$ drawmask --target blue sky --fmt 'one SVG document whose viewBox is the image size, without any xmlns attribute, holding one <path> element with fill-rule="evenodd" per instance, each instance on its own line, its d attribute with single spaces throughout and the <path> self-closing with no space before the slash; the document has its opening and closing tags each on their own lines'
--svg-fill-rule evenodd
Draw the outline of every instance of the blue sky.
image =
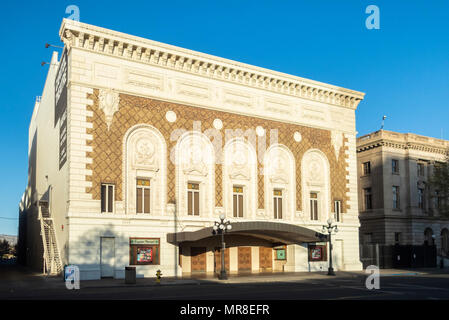
<svg viewBox="0 0 449 320">
<path fill-rule="evenodd" d="M 287 73 L 365 92 L 366 96 L 357 109 L 357 129 L 360 135 L 379 129 L 382 115 L 388 115 L 384 129 L 402 132 L 412 132 L 428 136 L 449 138 L 449 0 L 384 1 L 328 0 L 315 1 L 305 0 L 252 1 L 248 0 L 206 1 L 80 1 L 3 2 L 0 14 L 2 48 L 0 55 L 2 63 L 0 125 L 2 156 L 0 160 L 1 175 L 0 192 L 1 208 L 0 217 L 0 233 L 17 234 L 18 203 L 27 183 L 27 157 L 28 127 L 36 95 L 41 95 L 48 66 L 40 67 L 40 61 L 50 61 L 51 50 L 44 47 L 46 42 L 59 45 L 58 31 L 67 6 L 74 4 L 80 8 L 80 21 L 123 32 Z M 366 8 L 371 3 L 380 8 L 380 30 L 369 30 L 365 28 Z"/>
</svg>

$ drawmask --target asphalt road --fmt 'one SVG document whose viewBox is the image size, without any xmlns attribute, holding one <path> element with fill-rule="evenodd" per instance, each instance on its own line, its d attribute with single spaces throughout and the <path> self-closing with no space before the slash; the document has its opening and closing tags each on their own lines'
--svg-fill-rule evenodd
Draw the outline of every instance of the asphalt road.
<svg viewBox="0 0 449 320">
<path fill-rule="evenodd" d="M 59 279 L 42 277 L 24 272 L 22 269 L 0 268 L 0 300 L 21 299 L 81 299 L 85 300 L 96 299 L 104 300 L 117 299 L 134 300 L 138 299 L 199 300 L 312 300 L 320 299 L 341 300 L 412 300 L 417 299 L 432 300 L 449 299 L 449 274 L 434 272 L 427 274 L 396 275 L 380 276 L 380 289 L 368 290 L 365 285 L 365 275 L 340 275 L 336 277 L 326 277 L 280 282 L 222 283 L 202 281 L 198 284 L 190 284 L 159 286 L 117 286 L 105 287 L 99 286 L 85 287 L 78 290 L 67 290 L 63 282 Z"/>
</svg>

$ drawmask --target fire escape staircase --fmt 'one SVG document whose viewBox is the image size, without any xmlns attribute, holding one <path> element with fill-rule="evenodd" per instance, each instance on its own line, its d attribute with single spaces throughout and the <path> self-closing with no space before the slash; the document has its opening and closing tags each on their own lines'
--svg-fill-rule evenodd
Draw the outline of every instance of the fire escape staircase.
<svg viewBox="0 0 449 320">
<path fill-rule="evenodd" d="M 49 209 L 49 203 L 48 198 L 49 189 L 44 194 L 39 202 L 39 218 L 40 222 L 41 234 L 43 245 L 43 273 L 50 275 L 56 275 L 61 273 L 63 268 L 60 253 L 58 247 L 58 243 L 54 225 L 54 222 Z"/>
</svg>

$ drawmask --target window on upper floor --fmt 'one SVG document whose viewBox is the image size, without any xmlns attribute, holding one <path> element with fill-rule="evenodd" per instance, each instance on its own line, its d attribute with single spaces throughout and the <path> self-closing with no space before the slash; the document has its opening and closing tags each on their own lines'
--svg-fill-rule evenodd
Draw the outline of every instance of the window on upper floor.
<svg viewBox="0 0 449 320">
<path fill-rule="evenodd" d="M 113 212 L 114 200 L 114 194 L 115 188 L 114 184 L 102 183 L 101 186 L 101 212 L 104 213 L 111 213 Z"/>
<path fill-rule="evenodd" d="M 363 175 L 369 175 L 371 172 L 371 168 L 370 161 L 366 162 L 364 162 L 363 165 Z"/>
<path fill-rule="evenodd" d="M 200 210 L 199 206 L 200 200 L 199 202 L 200 195 L 199 184 L 197 183 L 188 183 L 188 215 L 192 215 L 199 216 Z"/>
<path fill-rule="evenodd" d="M 340 222 L 341 220 L 341 201 L 339 200 L 335 200 L 334 203 L 334 219 L 336 222 Z"/>
<path fill-rule="evenodd" d="M 282 190 L 274 190 L 273 193 L 274 214 L 274 219 L 282 219 Z"/>
<path fill-rule="evenodd" d="M 365 211 L 367 210 L 371 210 L 372 208 L 372 195 L 371 188 L 364 188 L 364 207 Z"/>
<path fill-rule="evenodd" d="M 424 209 L 425 203 L 424 189 L 422 188 L 418 188 L 418 206 L 420 209 Z"/>
<path fill-rule="evenodd" d="M 419 177 L 423 177 L 424 175 L 424 171 L 425 167 L 424 163 L 418 163 L 417 166 L 417 173 Z"/>
<path fill-rule="evenodd" d="M 311 192 L 310 195 L 310 219 L 313 220 L 318 220 L 318 207 L 319 209 L 318 202 L 318 193 L 314 192 Z"/>
<path fill-rule="evenodd" d="M 136 212 L 139 213 L 150 213 L 150 180 L 146 179 L 137 179 L 136 188 Z"/>
<path fill-rule="evenodd" d="M 399 172 L 399 161 L 395 159 L 393 159 L 392 162 L 392 173 L 398 174 Z"/>
<path fill-rule="evenodd" d="M 392 187 L 393 199 L 393 209 L 400 209 L 400 199 L 399 186 L 394 186 Z"/>
<path fill-rule="evenodd" d="M 244 211 L 243 187 L 239 186 L 233 186 L 233 216 L 236 217 L 243 217 Z"/>
</svg>

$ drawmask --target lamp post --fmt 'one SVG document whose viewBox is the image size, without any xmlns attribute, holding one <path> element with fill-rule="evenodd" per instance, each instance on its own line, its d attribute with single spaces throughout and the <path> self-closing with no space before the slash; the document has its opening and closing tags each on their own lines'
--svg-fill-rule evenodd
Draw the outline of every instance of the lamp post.
<svg viewBox="0 0 449 320">
<path fill-rule="evenodd" d="M 327 232 L 329 236 L 329 261 L 328 274 L 326 275 L 335 275 L 333 268 L 332 261 L 332 248 L 331 235 L 334 230 L 335 233 L 339 232 L 338 231 L 337 225 L 332 225 L 332 219 L 328 219 L 327 221 L 327 225 L 323 225 L 322 227 L 322 231 L 324 234 L 327 230 Z"/>
<path fill-rule="evenodd" d="M 222 213 L 220 216 L 220 222 L 214 222 L 213 230 L 219 234 L 221 234 L 222 247 L 221 252 L 221 270 L 220 274 L 218 278 L 221 280 L 226 280 L 227 276 L 225 268 L 225 256 L 224 258 L 225 248 L 224 235 L 227 230 L 231 230 L 232 226 L 229 220 L 225 220 L 225 217 Z"/>
</svg>

